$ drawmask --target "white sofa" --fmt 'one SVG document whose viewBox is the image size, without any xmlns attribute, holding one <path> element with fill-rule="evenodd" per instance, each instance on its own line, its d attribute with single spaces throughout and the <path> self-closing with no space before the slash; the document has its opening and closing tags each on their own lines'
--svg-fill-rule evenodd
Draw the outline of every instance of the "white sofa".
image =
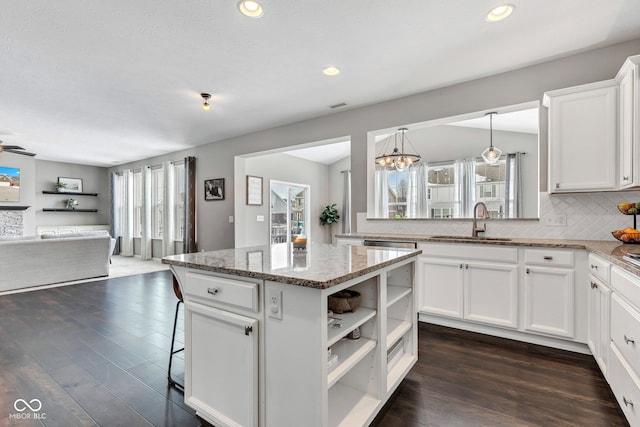
<svg viewBox="0 0 640 427">
<path fill-rule="evenodd" d="M 8 238 L 0 239 L 0 292 L 38 286 L 97 277 L 108 276 L 110 257 L 113 250 L 112 238 L 107 231 L 86 231 L 61 236 L 44 234 L 40 237 Z"/>
</svg>

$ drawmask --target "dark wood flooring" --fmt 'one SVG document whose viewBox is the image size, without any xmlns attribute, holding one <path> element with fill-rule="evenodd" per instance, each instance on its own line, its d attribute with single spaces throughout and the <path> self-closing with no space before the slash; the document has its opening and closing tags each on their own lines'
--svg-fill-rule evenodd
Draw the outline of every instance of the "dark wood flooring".
<svg viewBox="0 0 640 427">
<path fill-rule="evenodd" d="M 183 395 L 175 389 L 167 387 L 166 370 L 176 300 L 172 290 L 170 273 L 165 271 L 0 297 L 0 426 L 191 426 L 208 425 L 183 403 Z M 375 427 L 415 426 L 623 426 L 627 424 L 597 366 L 591 357 L 421 323 L 419 330 L 419 362 L 374 422 Z M 14 404 L 17 399 L 42 401 L 42 419 L 17 419 Z M 182 358 L 177 358 L 177 371 L 182 370 Z"/>
</svg>

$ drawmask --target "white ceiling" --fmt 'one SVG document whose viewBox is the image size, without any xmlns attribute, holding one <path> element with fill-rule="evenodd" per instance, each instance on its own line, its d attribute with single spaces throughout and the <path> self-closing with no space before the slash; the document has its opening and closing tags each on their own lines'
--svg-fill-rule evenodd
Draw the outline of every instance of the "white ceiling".
<svg viewBox="0 0 640 427">
<path fill-rule="evenodd" d="M 640 0 L 511 0 L 517 6 L 511 18 L 497 23 L 486 23 L 483 16 L 498 3 L 494 0 L 423 1 L 419 0 L 322 1 L 264 0 L 264 17 L 254 20 L 238 13 L 235 0 L 116 0 L 102 1 L 0 0 L 0 139 L 37 153 L 40 159 L 107 166 L 171 152 L 338 111 L 328 107 L 343 102 L 352 108 L 469 80 L 640 37 Z M 199 92 L 211 92 L 214 98 L 210 112 L 202 111 Z M 320 70 L 329 64 L 340 66 L 343 74 L 329 79 Z"/>
<path fill-rule="evenodd" d="M 492 126 L 494 130 L 536 134 L 539 132 L 539 112 L 538 108 L 529 109 L 504 113 L 499 113 L 493 116 L 492 122 Z M 473 128 L 490 129 L 490 118 L 486 116 L 484 117 L 476 118 L 453 123 L 448 123 L 447 125 Z"/>
</svg>

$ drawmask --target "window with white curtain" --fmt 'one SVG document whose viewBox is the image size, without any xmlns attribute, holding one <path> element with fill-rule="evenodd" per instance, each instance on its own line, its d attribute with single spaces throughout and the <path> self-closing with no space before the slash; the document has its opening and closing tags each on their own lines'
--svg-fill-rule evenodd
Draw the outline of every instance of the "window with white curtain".
<svg viewBox="0 0 640 427">
<path fill-rule="evenodd" d="M 174 168 L 175 183 L 174 188 L 175 193 L 174 198 L 174 207 L 173 205 L 174 213 L 174 237 L 176 241 L 182 241 L 184 234 L 184 214 L 185 208 L 184 204 L 185 194 L 185 171 L 184 162 L 175 163 Z"/>
<path fill-rule="evenodd" d="M 127 195 L 126 182 L 123 173 L 119 173 L 115 176 L 115 180 L 114 184 L 116 188 L 116 193 L 117 197 L 114 201 L 114 211 L 119 218 L 125 218 L 126 214 L 126 205 L 127 201 L 126 199 Z"/>
<path fill-rule="evenodd" d="M 142 237 L 142 221 L 143 199 L 144 201 L 143 192 L 143 177 L 142 170 L 133 170 L 133 237 Z"/>
<path fill-rule="evenodd" d="M 161 166 L 151 169 L 151 238 L 156 239 L 161 239 L 163 232 L 163 214 L 164 192 L 164 171 Z"/>
</svg>

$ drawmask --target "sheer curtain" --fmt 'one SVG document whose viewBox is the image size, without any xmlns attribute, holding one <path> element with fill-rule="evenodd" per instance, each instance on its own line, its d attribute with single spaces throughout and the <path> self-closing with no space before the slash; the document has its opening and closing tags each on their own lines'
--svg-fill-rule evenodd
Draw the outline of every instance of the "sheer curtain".
<svg viewBox="0 0 640 427">
<path fill-rule="evenodd" d="M 455 200 L 460 202 L 460 209 L 459 216 L 465 218 L 473 217 L 473 209 L 476 199 L 476 185 L 475 160 L 471 158 L 460 160 L 455 160 L 455 173 L 456 177 L 455 196 Z"/>
<path fill-rule="evenodd" d="M 143 189 L 142 193 L 143 203 L 142 201 L 141 236 L 141 259 L 148 260 L 152 258 L 151 217 L 152 208 L 151 191 L 151 166 L 144 166 L 142 170 L 142 185 Z"/>
<path fill-rule="evenodd" d="M 133 183 L 133 170 L 127 170 L 123 172 L 121 185 L 119 187 L 121 194 L 121 200 L 124 204 L 122 210 L 123 214 L 118 222 L 120 230 L 119 231 L 121 238 L 121 244 L 120 253 L 124 256 L 134 256 L 133 232 L 134 214 L 133 202 L 134 198 Z"/>
<path fill-rule="evenodd" d="M 522 190 L 521 167 L 521 159 L 522 153 L 507 153 L 506 164 L 505 195 L 505 218 L 517 218 L 522 217 Z"/>
<path fill-rule="evenodd" d="M 426 163 L 422 163 L 412 167 L 409 173 L 409 178 L 407 200 L 407 218 L 428 218 L 428 166 Z"/>
<path fill-rule="evenodd" d="M 389 191 L 387 179 L 387 170 L 383 167 L 376 167 L 375 172 L 375 192 L 378 196 L 375 202 L 375 214 L 376 218 L 388 218 L 389 214 L 388 207 L 388 193 Z"/>
<path fill-rule="evenodd" d="M 345 170 L 341 172 L 345 175 L 343 175 L 343 202 L 342 225 L 342 233 L 346 234 L 351 232 L 351 170 Z"/>
</svg>

